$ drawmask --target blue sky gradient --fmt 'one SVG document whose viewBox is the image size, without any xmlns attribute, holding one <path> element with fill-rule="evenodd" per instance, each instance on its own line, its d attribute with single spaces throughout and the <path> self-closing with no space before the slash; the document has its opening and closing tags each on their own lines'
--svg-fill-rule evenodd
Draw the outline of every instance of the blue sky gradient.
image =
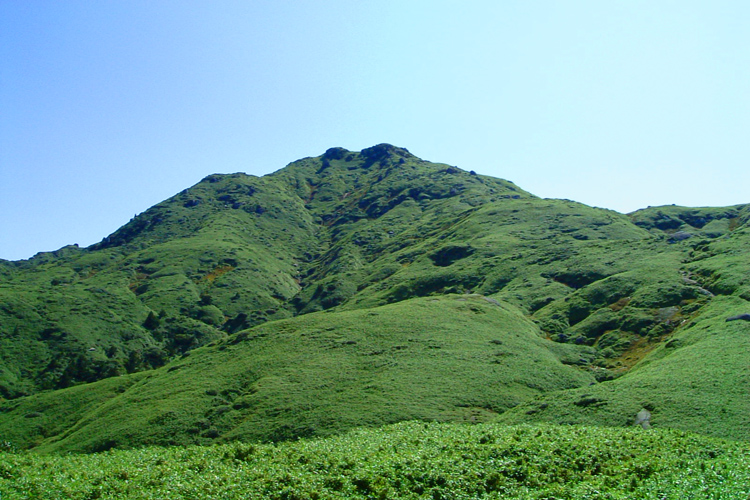
<svg viewBox="0 0 750 500">
<path fill-rule="evenodd" d="M 538 196 L 570 199 L 626 213 L 650 205 L 722 206 L 750 202 L 748 186 L 750 179 L 750 3 L 737 1 L 461 1 L 385 0 L 123 1 L 0 1 L 0 259 L 22 259 L 69 244 L 91 245 L 141 212 L 212 173 L 268 174 L 301 157 L 318 155 L 334 145 L 356 151 L 385 141 L 406 148 L 419 157 L 510 180 Z"/>
</svg>

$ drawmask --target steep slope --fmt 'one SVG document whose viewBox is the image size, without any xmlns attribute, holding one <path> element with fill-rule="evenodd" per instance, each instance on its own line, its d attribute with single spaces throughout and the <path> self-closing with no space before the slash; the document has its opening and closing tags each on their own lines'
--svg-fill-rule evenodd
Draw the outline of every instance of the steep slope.
<svg viewBox="0 0 750 500">
<path fill-rule="evenodd" d="M 227 176 L 218 182 L 212 176 L 195 187 L 145 212 L 102 242 L 89 249 L 68 248 L 53 254 L 41 254 L 27 262 L 6 263 L 7 276 L 0 285 L 3 370 L 0 389 L 6 398 L 31 393 L 39 389 L 51 389 L 160 366 L 174 356 L 224 336 L 225 332 L 276 317 L 288 317 L 282 307 L 299 289 L 293 278 L 293 260 L 315 232 L 304 209 L 297 214 L 277 187 L 243 175 Z M 260 217 L 257 206 L 248 211 L 220 206 L 223 190 L 268 193 L 261 197 L 266 208 L 284 215 Z M 285 238 L 283 246 L 274 238 L 276 225 Z M 200 202 L 210 194 L 216 199 Z M 277 223 L 277 217 L 289 218 Z"/>
<path fill-rule="evenodd" d="M 400 148 L 382 144 L 355 154 L 336 147 L 320 157 L 301 160 L 272 175 L 261 178 L 239 174 L 208 176 L 197 185 L 146 211 L 98 244 L 86 249 L 71 247 L 18 262 L 0 262 L 0 353 L 0 395 L 9 398 L 161 366 L 174 356 L 249 326 L 341 304 L 359 283 L 341 278 L 346 284 L 336 289 L 330 280 L 399 247 L 417 244 L 425 233 L 437 231 L 446 221 L 481 203 L 505 197 L 531 196 L 505 181 L 476 176 L 446 165 L 424 162 Z"/>
</svg>

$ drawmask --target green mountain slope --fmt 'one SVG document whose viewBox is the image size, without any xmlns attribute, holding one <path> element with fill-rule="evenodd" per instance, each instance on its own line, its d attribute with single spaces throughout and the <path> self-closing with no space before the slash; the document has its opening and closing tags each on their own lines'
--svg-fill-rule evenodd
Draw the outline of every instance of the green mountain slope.
<svg viewBox="0 0 750 500">
<path fill-rule="evenodd" d="M 750 403 L 746 397 L 750 388 L 750 367 L 747 362 L 750 357 L 750 321 L 730 319 L 750 314 L 750 235 L 745 216 L 743 225 L 727 236 L 711 241 L 697 241 L 683 263 L 683 272 L 688 283 L 703 282 L 709 294 L 706 298 L 686 305 L 667 309 L 665 313 L 674 314 L 672 321 L 678 324 L 635 368 L 619 378 L 608 383 L 544 396 L 515 408 L 500 417 L 503 422 L 543 421 L 572 424 L 628 425 L 639 410 L 644 407 L 651 411 L 653 425 L 681 428 L 712 435 L 732 437 L 745 440 L 750 437 Z"/>
<path fill-rule="evenodd" d="M 653 207 L 628 216 L 563 200 L 540 199 L 506 181 L 419 159 L 402 148 L 381 144 L 357 153 L 334 147 L 321 156 L 300 160 L 261 178 L 241 174 L 215 175 L 142 213 L 100 243 L 88 248 L 69 247 L 19 262 L 0 261 L 0 419 L 0 429 L 15 442 L 44 449 L 92 450 L 149 443 L 196 443 L 234 439 L 278 440 L 412 419 L 483 420 L 497 417 L 512 422 L 539 420 L 624 425 L 645 405 L 653 411 L 653 423 L 740 438 L 745 401 L 734 396 L 750 390 L 740 338 L 750 323 L 725 319 L 749 312 L 748 205 L 720 208 Z"/>
<path fill-rule="evenodd" d="M 258 178 L 241 174 L 208 176 L 197 185 L 146 211 L 98 244 L 86 249 L 70 247 L 20 262 L 0 262 L 0 298 L 1 351 L 0 394 L 8 398 L 161 366 L 174 356 L 246 327 L 336 305 L 360 284 L 343 274 L 394 250 L 419 243 L 425 233 L 436 232 L 446 221 L 485 201 L 529 195 L 508 182 L 475 176 L 446 165 L 427 163 L 396 147 L 383 145 L 355 154 L 334 148 L 321 157 L 301 160 L 273 175 Z M 331 276 L 341 274 L 343 285 L 332 291 Z"/>
<path fill-rule="evenodd" d="M 483 421 L 541 393 L 592 384 L 593 376 L 561 363 L 550 341 L 539 338 L 534 325 L 517 310 L 478 295 L 447 295 L 409 300 L 378 308 L 334 313 L 317 313 L 255 327 L 147 374 L 113 379 L 22 399 L 5 406 L 8 417 L 0 423 L 1 434 L 17 444 L 42 444 L 42 449 L 89 451 L 138 444 L 168 444 L 205 443 L 215 440 L 280 440 L 309 435 L 324 435 L 355 427 L 376 426 L 410 419 Z M 58 405 L 57 401 L 88 397 L 86 404 Z M 69 424 L 58 428 L 58 421 L 68 419 Z M 585 348 L 570 348 L 570 355 Z"/>
</svg>

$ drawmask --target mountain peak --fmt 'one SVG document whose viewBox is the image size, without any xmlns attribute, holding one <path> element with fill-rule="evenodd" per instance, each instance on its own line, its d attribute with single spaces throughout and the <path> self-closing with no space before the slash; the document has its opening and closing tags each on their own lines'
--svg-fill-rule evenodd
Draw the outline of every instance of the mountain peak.
<svg viewBox="0 0 750 500">
<path fill-rule="evenodd" d="M 407 149 L 394 146 L 386 143 L 382 143 L 362 150 L 360 154 L 364 157 L 374 161 L 378 161 L 390 156 L 409 157 L 414 157 Z"/>
<path fill-rule="evenodd" d="M 359 153 L 361 157 L 365 159 L 368 165 L 390 158 L 417 158 L 405 148 L 398 147 L 387 143 L 382 143 L 377 145 L 364 149 Z M 321 156 L 325 160 L 341 160 L 354 153 L 342 147 L 331 147 Z"/>
</svg>

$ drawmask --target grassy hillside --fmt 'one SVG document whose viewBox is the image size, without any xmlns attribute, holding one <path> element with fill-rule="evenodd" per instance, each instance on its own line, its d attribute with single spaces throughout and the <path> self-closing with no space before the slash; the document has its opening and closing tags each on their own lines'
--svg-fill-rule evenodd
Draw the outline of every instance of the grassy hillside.
<svg viewBox="0 0 750 500">
<path fill-rule="evenodd" d="M 239 174 L 209 176 L 196 185 L 146 211 L 96 245 L 83 249 L 73 246 L 18 262 L 0 262 L 0 394 L 7 399 L 161 366 L 178 355 L 242 329 L 276 319 L 332 307 L 344 301 L 360 283 L 346 275 L 382 255 L 420 242 L 424 234 L 435 232 L 450 218 L 486 201 L 530 195 L 504 181 L 472 175 L 450 166 L 425 162 L 397 147 L 382 145 L 355 154 L 334 148 L 321 157 L 301 160 L 272 175 L 261 178 Z M 389 273 L 375 265 L 374 273 Z"/>
<path fill-rule="evenodd" d="M 22 447 L 37 445 L 39 450 L 69 450 L 90 451 L 146 444 L 198 444 L 239 439 L 278 441 L 302 436 L 334 434 L 353 427 L 378 426 L 410 419 L 483 421 L 543 392 L 587 385 L 595 379 L 589 374 L 561 363 L 553 343 L 538 336 L 534 325 L 517 310 L 478 295 L 449 295 L 405 301 L 379 308 L 333 313 L 317 313 L 269 323 L 241 332 L 220 343 L 193 351 L 190 356 L 150 373 L 108 380 L 4 403 L 0 435 Z M 588 348 L 569 346 L 564 354 L 575 359 Z"/>
<path fill-rule="evenodd" d="M 750 404 L 746 396 L 750 388 L 750 367 L 747 362 L 750 357 L 750 322 L 742 320 L 726 321 L 750 312 L 750 228 L 745 224 L 730 234 L 712 241 L 701 240 L 691 245 L 691 249 L 681 268 L 687 283 L 693 287 L 698 279 L 704 284 L 707 296 L 665 310 L 673 315 L 671 332 L 661 338 L 638 365 L 623 376 L 606 384 L 541 396 L 502 415 L 502 422 L 541 421 L 572 424 L 627 425 L 642 407 L 652 411 L 652 425 L 687 429 L 707 434 L 747 440 L 750 436 Z"/>
<path fill-rule="evenodd" d="M 6 499 L 168 498 L 173 499 L 367 499 L 378 498 L 401 499 L 591 499 L 610 500 L 640 498 L 733 500 L 750 496 L 750 449 L 747 444 L 717 440 L 675 431 L 653 431 L 572 427 L 433 424 L 408 422 L 377 430 L 360 430 L 335 438 L 289 442 L 277 445 L 231 444 L 207 447 L 150 448 L 85 455 L 31 455 L 0 452 L 0 494 Z"/>
<path fill-rule="evenodd" d="M 19 262 L 0 261 L 0 434 L 23 449 L 92 451 L 149 444 L 205 444 L 232 440 L 277 441 L 304 436 L 327 436 L 355 427 L 373 427 L 405 420 L 546 422 L 628 426 L 643 407 L 651 411 L 653 427 L 672 427 L 746 440 L 748 407 L 742 395 L 750 392 L 744 337 L 750 322 L 726 319 L 750 312 L 750 206 L 718 208 L 654 207 L 626 215 L 565 200 L 538 199 L 510 182 L 419 159 L 402 148 L 382 144 L 356 153 L 336 147 L 260 178 L 243 174 L 213 175 L 144 212 L 91 248 L 68 247 Z"/>
</svg>

